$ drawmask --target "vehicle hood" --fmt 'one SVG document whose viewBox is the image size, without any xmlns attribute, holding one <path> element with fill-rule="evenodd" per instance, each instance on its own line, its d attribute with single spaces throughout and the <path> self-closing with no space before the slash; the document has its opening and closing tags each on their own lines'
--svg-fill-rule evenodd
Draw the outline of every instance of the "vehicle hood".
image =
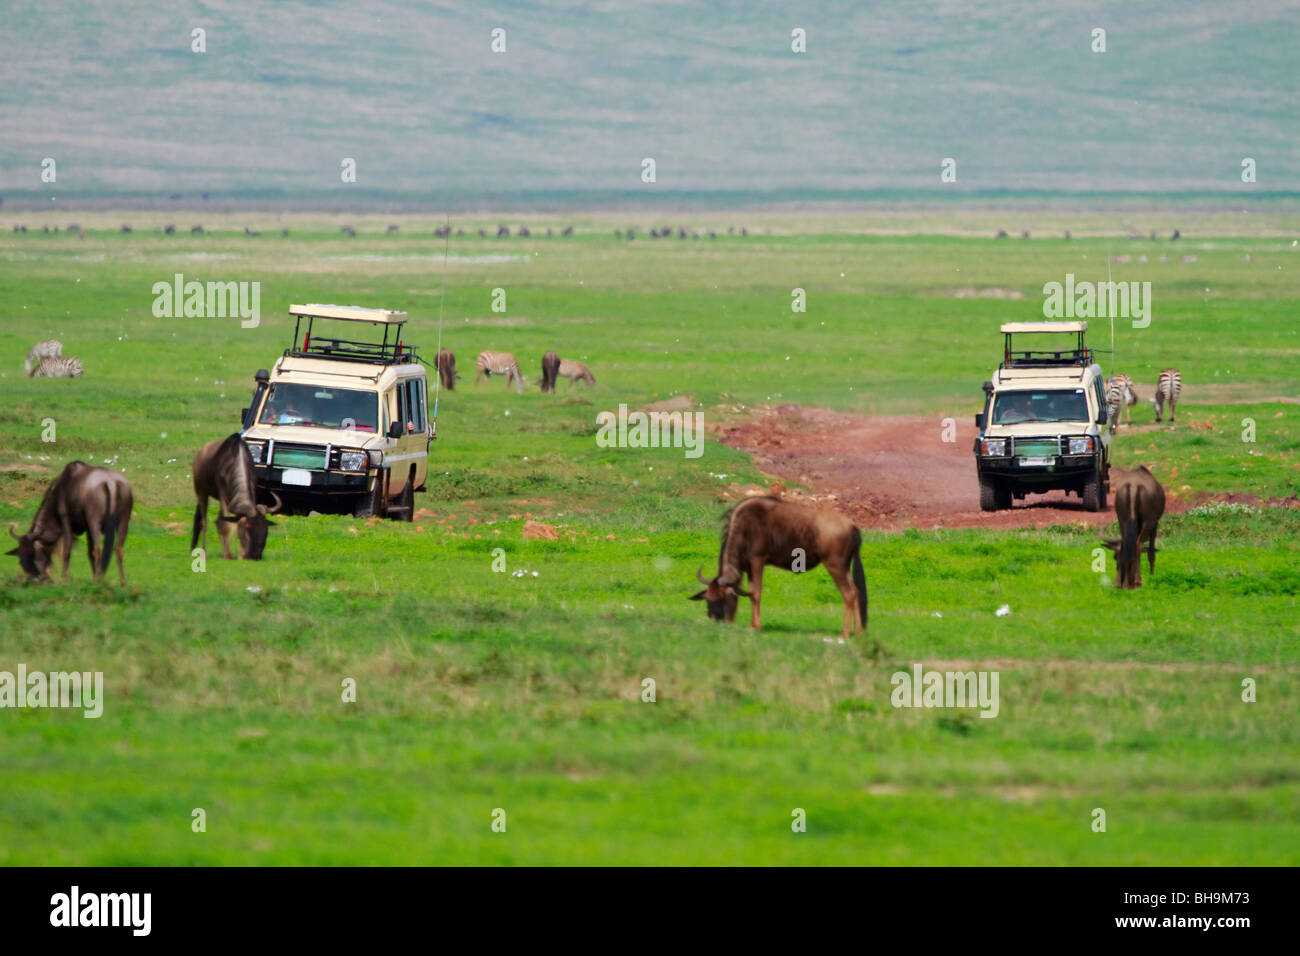
<svg viewBox="0 0 1300 956">
<path fill-rule="evenodd" d="M 1097 426 L 1084 421 L 1064 422 L 1027 422 L 1008 425 L 989 425 L 984 432 L 984 437 L 989 438 L 1012 437 L 1039 437 L 1061 435 L 1097 435 Z"/>
</svg>

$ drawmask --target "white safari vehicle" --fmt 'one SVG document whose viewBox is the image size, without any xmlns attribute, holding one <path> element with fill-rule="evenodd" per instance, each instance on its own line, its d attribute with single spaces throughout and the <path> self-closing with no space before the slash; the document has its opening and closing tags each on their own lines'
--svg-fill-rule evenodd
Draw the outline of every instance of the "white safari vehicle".
<svg viewBox="0 0 1300 956">
<path fill-rule="evenodd" d="M 1026 494 L 1062 490 L 1080 495 L 1085 510 L 1095 512 L 1106 508 L 1109 474 L 1109 439 L 1103 372 L 1084 342 L 1087 322 L 1004 323 L 1004 356 L 992 379 L 984 383 L 985 406 L 975 419 L 978 432 L 974 447 L 982 510 L 989 511 L 1011 508 L 1013 499 L 1023 500 Z"/>
<path fill-rule="evenodd" d="M 427 478 L 430 443 L 436 428 L 427 415 L 426 371 L 413 346 L 401 342 L 406 313 L 362 307 L 309 304 L 291 306 L 290 314 L 296 317 L 293 342 L 270 372 L 258 370 L 252 402 L 243 414 L 243 437 L 253 458 L 259 497 L 270 502 L 270 491 L 281 496 L 286 512 L 311 510 L 413 520 L 413 492 L 423 489 Z"/>
</svg>

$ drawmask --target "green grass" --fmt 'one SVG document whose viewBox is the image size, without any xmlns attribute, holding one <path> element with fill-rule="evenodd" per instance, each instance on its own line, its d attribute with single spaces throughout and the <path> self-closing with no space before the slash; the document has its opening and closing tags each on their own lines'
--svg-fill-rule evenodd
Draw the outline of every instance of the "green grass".
<svg viewBox="0 0 1300 956">
<path fill-rule="evenodd" d="M 414 526 L 320 515 L 282 519 L 261 563 L 209 560 L 205 573 L 191 571 L 189 463 L 198 444 L 234 429 L 252 377 L 286 346 L 289 302 L 338 301 L 408 309 L 412 338 L 431 353 L 437 337 L 441 250 L 433 239 L 338 238 L 292 226 L 292 238 L 0 235 L 0 520 L 27 523 L 50 476 L 73 457 L 124 467 L 138 498 L 127 550 L 128 588 L 92 586 L 81 547 L 68 585 L 24 586 L 11 564 L 0 587 L 0 668 L 103 670 L 107 696 L 101 720 L 59 710 L 0 710 L 0 862 L 94 864 L 480 863 L 1293 864 L 1300 860 L 1294 810 L 1300 790 L 1296 636 L 1300 511 L 1212 504 L 1166 517 L 1156 571 L 1138 592 L 1117 592 L 1094 566 L 1098 531 L 1069 524 L 1039 530 L 866 532 L 863 551 L 871 598 L 871 632 L 839 645 L 840 603 L 826 573 L 766 575 L 763 631 L 713 625 L 690 595 L 696 566 L 714 561 L 724 488 L 762 479 L 743 456 L 713 442 L 695 462 L 672 450 L 599 449 L 593 441 L 596 412 L 685 393 L 711 420 L 741 405 L 780 401 L 875 413 L 973 414 L 1000 346 L 997 322 L 1041 316 L 1041 284 L 1105 259 L 1107 241 L 1010 241 L 808 234 L 663 244 L 586 234 L 569 242 L 453 240 L 453 257 L 538 252 L 528 260 L 450 264 L 444 335 L 467 377 L 442 403 L 429 490 Z M 1154 281 L 1155 319 L 1148 330 L 1119 329 L 1118 354 L 1146 397 L 1160 367 L 1182 368 L 1185 391 L 1176 426 L 1119 431 L 1115 462 L 1148 464 L 1180 497 L 1241 492 L 1267 499 L 1297 494 L 1297 406 L 1274 400 L 1295 395 L 1294 254 L 1283 240 L 1231 239 L 1196 246 L 1197 263 L 1152 262 L 1127 277 Z M 153 319 L 151 286 L 177 270 L 189 277 L 262 281 L 262 327 L 240 330 L 237 320 Z M 1000 714 L 890 707 L 890 675 L 913 664 L 1000 672 Z M 472 385 L 472 358 L 482 347 L 514 350 L 531 376 L 549 347 L 589 362 L 599 384 L 547 396 Z M 52 335 L 87 366 L 80 381 L 27 381 L 18 368 L 29 344 Z M 954 298 L 965 285 L 1019 290 L 1023 299 Z M 559 541 L 523 540 L 529 517 L 557 526 Z M 1124 250 L 1158 259 L 1169 243 L 1131 242 Z M 789 313 L 792 287 L 808 289 L 809 313 Z M 494 287 L 508 290 L 507 313 L 489 311 Z M 807 834 L 790 832 L 795 807 L 808 812 Z M 207 832 L 190 831 L 193 808 L 207 810 Z M 1257 681 L 1257 703 L 1241 702 L 1243 678 Z M 1095 807 L 1107 810 L 1107 833 L 1090 831 Z M 493 808 L 507 811 L 507 833 L 491 832 Z M 343 679 L 357 680 L 357 702 L 341 701 Z M 1255 443 L 1240 440 L 1245 417 L 1257 421 Z M 45 418 L 56 420 L 57 441 L 40 441 Z M 656 681 L 656 702 L 641 702 L 643 679 Z M 506 574 L 492 571 L 496 547 L 505 549 Z"/>
</svg>

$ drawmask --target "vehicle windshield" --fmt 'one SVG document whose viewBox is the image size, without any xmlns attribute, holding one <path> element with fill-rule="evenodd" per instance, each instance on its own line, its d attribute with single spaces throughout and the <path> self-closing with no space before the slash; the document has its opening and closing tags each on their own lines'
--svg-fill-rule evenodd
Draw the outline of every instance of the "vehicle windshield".
<svg viewBox="0 0 1300 956">
<path fill-rule="evenodd" d="M 1025 422 L 1086 422 L 1090 420 L 1085 390 L 1081 389 L 1001 392 L 994 398 L 993 423 L 999 425 L 1010 425 Z"/>
<path fill-rule="evenodd" d="M 279 424 L 340 429 L 354 428 L 359 431 L 372 432 L 377 431 L 378 397 L 374 392 L 315 385 L 279 383 L 270 386 L 259 420 L 259 424 Z"/>
</svg>

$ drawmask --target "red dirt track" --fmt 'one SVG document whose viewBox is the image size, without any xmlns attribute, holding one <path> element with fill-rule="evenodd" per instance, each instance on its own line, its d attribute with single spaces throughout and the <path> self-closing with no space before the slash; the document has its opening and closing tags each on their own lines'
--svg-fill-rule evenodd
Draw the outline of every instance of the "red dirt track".
<svg viewBox="0 0 1300 956">
<path fill-rule="evenodd" d="M 1114 520 L 1113 512 L 1088 513 L 1078 497 L 1061 492 L 1027 496 L 1009 511 L 981 512 L 972 446 L 976 433 L 972 418 L 956 421 L 954 442 L 943 442 L 941 419 L 916 416 L 869 417 L 791 405 L 752 409 L 749 419 L 722 425 L 718 437 L 728 446 L 749 454 L 765 474 L 811 487 L 812 497 L 833 506 L 862 526 L 875 529 L 1043 526 L 1075 522 L 1098 526 Z"/>
</svg>

